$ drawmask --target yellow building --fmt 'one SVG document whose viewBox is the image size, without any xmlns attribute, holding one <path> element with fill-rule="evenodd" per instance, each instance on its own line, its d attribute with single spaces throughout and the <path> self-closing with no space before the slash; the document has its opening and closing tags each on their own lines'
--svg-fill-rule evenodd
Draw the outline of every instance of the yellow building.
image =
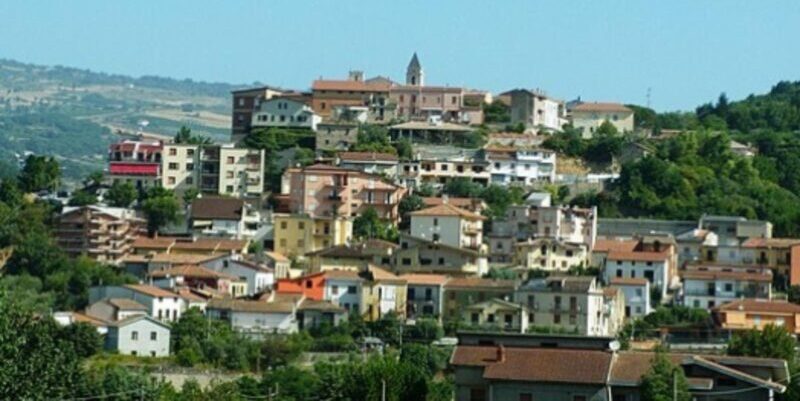
<svg viewBox="0 0 800 401">
<path fill-rule="evenodd" d="M 366 266 L 370 264 L 387 267 L 391 265 L 391 257 L 395 251 L 400 246 L 391 242 L 375 239 L 372 239 L 361 242 L 352 244 L 338 245 L 310 253 L 305 256 L 309 257 L 311 272 L 328 271 L 332 270 L 361 271 Z"/>
<path fill-rule="evenodd" d="M 407 285 L 407 281 L 403 278 L 383 269 L 370 265 L 358 274 L 364 281 L 362 285 L 362 292 L 363 318 L 367 321 L 375 321 L 390 313 L 395 313 L 400 319 L 404 319 L 406 314 Z"/>
<path fill-rule="evenodd" d="M 274 229 L 274 252 L 290 257 L 303 256 L 308 253 L 313 252 L 330 247 L 347 243 L 352 238 L 352 220 L 344 218 L 324 217 L 311 217 L 307 215 L 297 214 L 290 215 L 286 214 L 276 214 L 273 219 Z"/>
</svg>

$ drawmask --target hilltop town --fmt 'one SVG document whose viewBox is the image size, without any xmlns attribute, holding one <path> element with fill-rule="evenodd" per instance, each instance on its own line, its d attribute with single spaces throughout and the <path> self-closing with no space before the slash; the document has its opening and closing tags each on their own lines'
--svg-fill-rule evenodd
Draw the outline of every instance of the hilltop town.
<svg viewBox="0 0 800 401">
<path fill-rule="evenodd" d="M 423 58 L 414 53 L 401 80 L 354 70 L 340 77 L 313 79 L 308 88 L 250 87 L 232 91 L 230 139 L 219 143 L 183 127 L 170 139 L 140 133 L 123 135 L 110 145 L 104 171 L 87 177 L 80 189 L 65 194 L 56 158 L 29 154 L 16 177 L 3 177 L 0 187 L 1 326 L 12 327 L 22 339 L 40 332 L 55 333 L 41 352 L 68 349 L 55 363 L 68 373 L 42 378 L 55 389 L 81 382 L 85 394 L 125 394 L 158 399 L 183 384 L 178 374 L 207 378 L 207 383 L 182 386 L 210 399 L 341 400 L 374 399 L 483 401 L 490 400 L 648 401 L 658 392 L 674 391 L 675 399 L 772 401 L 798 395 L 795 334 L 800 333 L 800 239 L 794 180 L 779 164 L 786 146 L 766 146 L 783 138 L 730 136 L 734 123 L 744 124 L 725 98 L 698 109 L 697 116 L 660 114 L 612 99 L 561 99 L 538 88 L 513 88 L 498 94 L 474 88 L 431 84 L 448 80 L 424 69 Z M 91 383 L 110 366 L 143 371 L 120 390 Z M 19 388 L 2 394 L 35 394 L 18 375 Z M 772 94 L 800 93 L 794 85 L 781 83 Z M 53 399 L 79 394 L 63 390 Z"/>
</svg>

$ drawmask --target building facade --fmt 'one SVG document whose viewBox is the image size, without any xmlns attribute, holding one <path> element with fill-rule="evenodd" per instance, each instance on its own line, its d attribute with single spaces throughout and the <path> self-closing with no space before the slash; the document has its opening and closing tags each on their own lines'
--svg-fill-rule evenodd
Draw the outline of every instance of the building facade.
<svg viewBox="0 0 800 401">
<path fill-rule="evenodd" d="M 59 217 L 54 232 L 56 241 L 70 256 L 75 257 L 83 255 L 101 263 L 119 264 L 128 255 L 133 252 L 132 245 L 137 237 L 145 232 L 146 221 L 136 215 L 134 210 L 125 208 L 103 207 L 91 205 L 79 207 L 66 206 Z"/>
</svg>

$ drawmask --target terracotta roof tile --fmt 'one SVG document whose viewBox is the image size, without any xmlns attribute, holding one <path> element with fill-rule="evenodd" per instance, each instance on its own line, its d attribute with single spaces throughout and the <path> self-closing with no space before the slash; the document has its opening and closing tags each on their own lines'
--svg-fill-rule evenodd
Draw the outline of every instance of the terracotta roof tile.
<svg viewBox="0 0 800 401">
<path fill-rule="evenodd" d="M 379 81 L 373 82 L 369 82 L 349 80 L 315 80 L 312 84 L 312 90 L 317 91 L 325 90 L 342 91 L 353 91 L 376 92 L 388 92 L 392 84 Z"/>
<path fill-rule="evenodd" d="M 585 103 L 582 103 L 572 108 L 573 112 L 577 111 L 578 112 L 633 112 L 631 109 L 619 103 L 614 103 L 589 102 Z"/>
<path fill-rule="evenodd" d="M 796 314 L 800 313 L 800 305 L 784 301 L 772 301 L 752 299 L 744 299 L 730 302 L 719 306 L 715 310 L 722 311 L 739 311 L 748 312 L 769 313 L 792 314 Z"/>
<path fill-rule="evenodd" d="M 244 201 L 240 199 L 219 197 L 202 197 L 194 200 L 191 205 L 191 217 L 194 219 L 208 219 L 231 220 L 241 220 L 244 207 Z"/>
<path fill-rule="evenodd" d="M 625 286 L 643 286 L 647 284 L 648 280 L 644 278 L 639 278 L 617 277 L 612 277 L 609 282 L 610 285 Z"/>
<path fill-rule="evenodd" d="M 190 264 L 179 265 L 164 269 L 153 271 L 149 273 L 149 277 L 156 278 L 163 278 L 173 276 L 178 276 L 199 278 L 208 279 L 221 279 L 238 280 L 238 277 L 224 273 L 220 273 L 215 271 L 198 265 Z"/>
<path fill-rule="evenodd" d="M 154 286 L 141 284 L 128 284 L 130 285 L 125 285 L 125 287 L 135 291 L 149 296 L 156 297 L 177 297 L 177 294 Z"/>
<path fill-rule="evenodd" d="M 633 251 L 612 251 L 608 253 L 607 259 L 610 260 L 633 261 L 638 261 L 661 262 L 669 259 L 670 256 L 668 252 Z"/>
<path fill-rule="evenodd" d="M 464 278 L 452 278 L 445 284 L 445 288 L 451 289 L 462 288 L 482 288 L 487 289 L 487 288 L 513 291 L 516 284 L 514 280 L 499 280 L 471 277 Z"/>
<path fill-rule="evenodd" d="M 415 274 L 406 274 L 399 276 L 406 280 L 409 285 L 443 285 L 448 282 L 449 278 L 445 275 L 433 274 L 426 274 L 419 273 Z"/>
<path fill-rule="evenodd" d="M 475 220 L 485 220 L 485 217 L 461 208 L 455 206 L 448 203 L 443 203 L 443 204 L 409 213 L 412 216 L 457 216 Z"/>
</svg>

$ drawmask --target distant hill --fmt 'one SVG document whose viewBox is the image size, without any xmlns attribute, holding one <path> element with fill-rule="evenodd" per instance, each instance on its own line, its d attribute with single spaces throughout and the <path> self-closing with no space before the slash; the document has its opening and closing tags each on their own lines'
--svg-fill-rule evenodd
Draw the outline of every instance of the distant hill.
<svg viewBox="0 0 800 401">
<path fill-rule="evenodd" d="M 199 82 L 187 79 L 183 80 L 151 76 L 131 77 L 60 66 L 43 66 L 0 59 L 0 160 L 12 160 L 23 157 L 28 152 L 57 155 L 63 164 L 65 180 L 73 182 L 90 172 L 104 167 L 108 144 L 115 140 L 118 134 L 133 134 L 142 129 L 151 134 L 171 136 L 183 125 L 190 127 L 194 133 L 210 137 L 216 141 L 227 141 L 230 134 L 230 91 L 247 85 Z"/>
</svg>

